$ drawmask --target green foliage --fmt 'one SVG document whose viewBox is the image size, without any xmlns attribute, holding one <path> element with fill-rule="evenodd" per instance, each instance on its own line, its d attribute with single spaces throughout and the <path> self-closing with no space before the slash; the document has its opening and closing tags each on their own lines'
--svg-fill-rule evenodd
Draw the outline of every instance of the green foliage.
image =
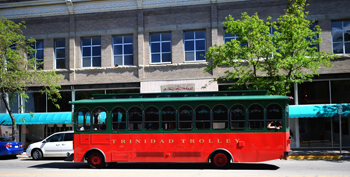
<svg viewBox="0 0 350 177">
<path fill-rule="evenodd" d="M 13 125 L 15 125 L 14 117 L 7 101 L 6 96 L 8 93 L 10 102 L 11 103 L 18 100 L 14 100 L 14 95 L 21 95 L 24 99 L 28 99 L 28 95 L 24 94 L 28 86 L 42 86 L 43 88 L 42 93 L 47 93 L 49 99 L 55 102 L 61 97 L 58 89 L 60 88 L 59 82 L 61 77 L 57 75 L 54 71 L 37 70 L 35 66 L 39 65 L 42 63 L 37 63 L 35 59 L 27 57 L 27 54 L 32 54 L 36 51 L 30 46 L 35 42 L 34 38 L 26 39 L 22 32 L 21 28 L 25 28 L 24 22 L 16 23 L 5 18 L 0 18 L 0 95 L 12 119 Z M 58 104 L 55 106 L 59 108 Z"/>
<path fill-rule="evenodd" d="M 236 20 L 230 15 L 223 24 L 225 32 L 237 35 L 239 39 L 228 42 L 219 46 L 217 45 L 210 47 L 206 55 L 206 59 L 211 63 L 205 70 L 205 72 L 210 71 L 217 67 L 227 68 L 225 75 L 219 78 L 213 80 L 235 81 L 234 88 L 255 90 L 256 89 L 269 90 L 269 94 L 285 95 L 289 92 L 291 84 L 296 83 L 301 83 L 307 80 L 311 81 L 313 76 L 318 75 L 317 71 L 322 66 L 331 67 L 330 61 L 337 57 L 333 54 L 322 51 L 318 51 L 317 45 L 323 41 L 319 38 L 313 38 L 321 33 L 321 28 L 317 25 L 313 29 L 309 29 L 314 25 L 314 22 L 306 19 L 308 12 L 305 12 L 306 0 L 288 0 L 287 8 L 285 10 L 285 14 L 280 16 L 276 21 L 271 21 L 271 16 L 264 20 L 260 19 L 257 13 L 251 16 L 246 13 L 242 13 L 241 19 Z M 274 29 L 272 35 L 270 29 Z"/>
</svg>

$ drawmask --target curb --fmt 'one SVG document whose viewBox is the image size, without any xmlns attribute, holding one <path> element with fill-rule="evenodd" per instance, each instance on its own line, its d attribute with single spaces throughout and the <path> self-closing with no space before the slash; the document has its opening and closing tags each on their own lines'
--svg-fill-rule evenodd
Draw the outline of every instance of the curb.
<svg viewBox="0 0 350 177">
<path fill-rule="evenodd" d="M 342 156 L 338 155 L 299 155 L 297 156 L 290 156 L 286 158 L 288 159 L 342 159 Z"/>
</svg>

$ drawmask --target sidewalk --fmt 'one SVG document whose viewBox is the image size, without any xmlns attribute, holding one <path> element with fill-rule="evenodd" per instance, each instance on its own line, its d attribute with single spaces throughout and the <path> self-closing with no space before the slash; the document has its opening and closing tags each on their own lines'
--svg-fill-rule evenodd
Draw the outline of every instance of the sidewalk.
<svg viewBox="0 0 350 177">
<path fill-rule="evenodd" d="M 331 159 L 350 159 L 350 151 L 348 150 L 342 150 L 342 151 L 341 155 L 339 150 L 301 150 L 297 149 L 299 150 L 293 150 L 291 151 L 291 155 L 287 158 L 290 159 Z"/>
</svg>

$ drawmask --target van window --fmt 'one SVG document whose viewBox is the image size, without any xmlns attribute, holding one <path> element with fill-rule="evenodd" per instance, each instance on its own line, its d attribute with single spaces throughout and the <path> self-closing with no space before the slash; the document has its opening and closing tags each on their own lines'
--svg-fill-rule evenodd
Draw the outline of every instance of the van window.
<svg viewBox="0 0 350 177">
<path fill-rule="evenodd" d="M 73 141 L 74 135 L 74 133 L 65 133 L 64 141 Z"/>
</svg>

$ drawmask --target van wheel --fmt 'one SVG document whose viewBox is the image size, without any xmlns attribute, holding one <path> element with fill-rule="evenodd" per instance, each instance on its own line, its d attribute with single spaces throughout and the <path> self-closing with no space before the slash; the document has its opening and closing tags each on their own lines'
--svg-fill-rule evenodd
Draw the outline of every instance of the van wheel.
<svg viewBox="0 0 350 177">
<path fill-rule="evenodd" d="M 227 168 L 229 165 L 231 160 L 231 156 L 226 152 L 222 151 L 219 151 L 212 154 L 211 159 L 211 164 L 216 168 Z"/>
<path fill-rule="evenodd" d="M 97 152 L 94 152 L 90 153 L 89 157 L 88 158 L 88 163 L 90 167 L 95 169 L 104 168 L 105 166 L 105 162 L 104 158 L 101 153 L 96 151 Z"/>
<path fill-rule="evenodd" d="M 35 160 L 39 160 L 43 158 L 42 152 L 38 149 L 35 149 L 32 153 L 32 158 Z"/>
</svg>

